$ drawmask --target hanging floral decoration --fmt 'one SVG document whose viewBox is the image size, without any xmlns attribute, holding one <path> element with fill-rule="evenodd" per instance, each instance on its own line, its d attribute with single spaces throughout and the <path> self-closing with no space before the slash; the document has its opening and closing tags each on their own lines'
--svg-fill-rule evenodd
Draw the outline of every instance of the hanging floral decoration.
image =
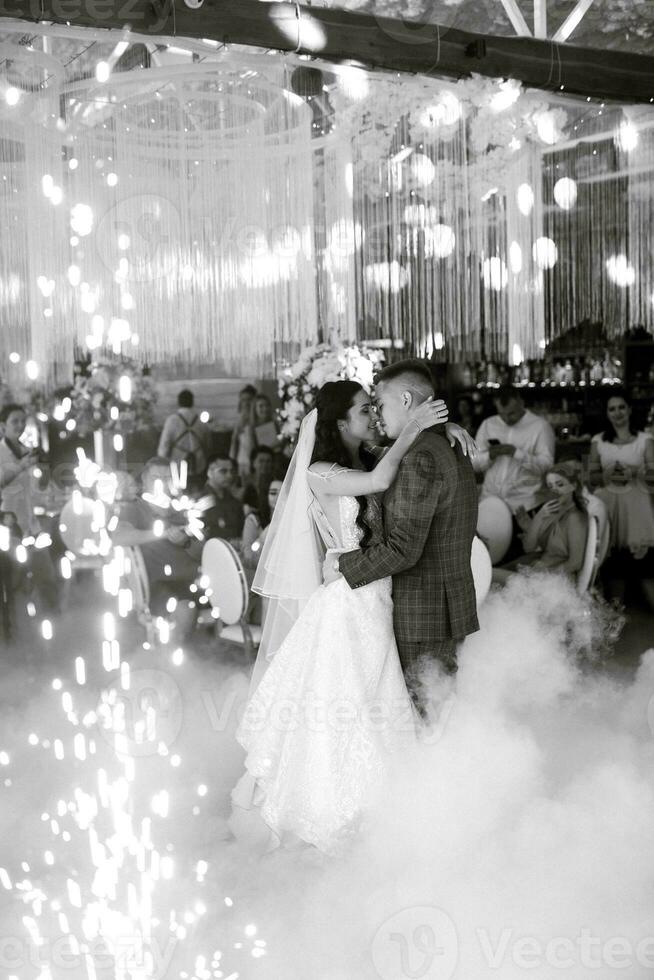
<svg viewBox="0 0 654 980">
<path fill-rule="evenodd" d="M 102 358 L 92 363 L 88 375 L 77 378 L 70 394 L 71 404 L 69 415 L 75 422 L 75 434 L 82 437 L 99 429 L 127 434 L 153 425 L 153 410 L 157 395 L 151 379 L 140 364 L 129 358 L 112 359 Z"/>
<path fill-rule="evenodd" d="M 336 347 L 329 344 L 321 344 L 306 348 L 295 362 L 281 371 L 278 378 L 278 393 L 283 406 L 278 411 L 281 437 L 289 443 L 295 443 L 302 419 L 313 406 L 319 389 L 327 382 L 341 380 L 354 380 L 370 391 L 374 376 L 384 361 L 384 352 L 373 348 L 362 348 L 353 343 Z"/>
</svg>

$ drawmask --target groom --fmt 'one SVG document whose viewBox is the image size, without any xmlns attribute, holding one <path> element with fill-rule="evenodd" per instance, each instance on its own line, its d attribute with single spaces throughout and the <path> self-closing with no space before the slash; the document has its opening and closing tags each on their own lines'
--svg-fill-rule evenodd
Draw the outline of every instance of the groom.
<svg viewBox="0 0 654 980">
<path fill-rule="evenodd" d="M 383 497 L 384 532 L 363 549 L 328 557 L 324 569 L 326 583 L 342 574 L 353 589 L 390 575 L 393 579 L 394 629 L 407 686 L 418 707 L 423 710 L 419 694 L 419 670 L 428 661 L 437 661 L 446 673 L 457 672 L 456 643 L 478 629 L 475 588 L 471 570 L 471 549 L 477 522 L 478 493 L 472 465 L 458 447 L 453 450 L 439 425 L 421 433 L 402 461 L 395 482 Z M 379 374 L 374 392 L 384 433 L 395 440 L 420 404 L 435 393 L 432 376 L 425 362 L 409 359 L 389 366 Z"/>
</svg>

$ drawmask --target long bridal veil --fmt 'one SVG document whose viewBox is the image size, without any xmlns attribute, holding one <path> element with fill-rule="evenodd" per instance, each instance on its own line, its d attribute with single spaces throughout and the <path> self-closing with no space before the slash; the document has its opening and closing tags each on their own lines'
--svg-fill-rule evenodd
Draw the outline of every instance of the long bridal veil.
<svg viewBox="0 0 654 980">
<path fill-rule="evenodd" d="M 309 486 L 308 472 L 315 443 L 317 412 L 314 408 L 302 421 L 297 444 L 275 508 L 251 589 L 265 598 L 262 638 L 250 683 L 250 695 L 255 691 L 270 660 L 280 647 L 310 596 L 322 583 L 322 566 L 324 551 L 319 533 L 312 515 L 313 495 Z"/>
</svg>

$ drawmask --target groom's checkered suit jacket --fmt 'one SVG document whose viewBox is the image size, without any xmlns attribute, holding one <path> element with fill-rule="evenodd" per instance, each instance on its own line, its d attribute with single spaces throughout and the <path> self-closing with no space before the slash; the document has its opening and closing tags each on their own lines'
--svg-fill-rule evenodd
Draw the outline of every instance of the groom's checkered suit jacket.
<svg viewBox="0 0 654 980">
<path fill-rule="evenodd" d="M 461 638 L 478 629 L 475 591 L 470 561 L 477 520 L 478 494 L 472 465 L 459 449 L 453 450 L 439 426 L 421 433 L 401 463 L 396 480 L 383 497 L 384 535 L 375 535 L 366 549 L 341 555 L 340 569 L 351 587 L 356 588 L 389 575 L 393 577 L 394 627 L 397 641 L 426 644 Z"/>
</svg>

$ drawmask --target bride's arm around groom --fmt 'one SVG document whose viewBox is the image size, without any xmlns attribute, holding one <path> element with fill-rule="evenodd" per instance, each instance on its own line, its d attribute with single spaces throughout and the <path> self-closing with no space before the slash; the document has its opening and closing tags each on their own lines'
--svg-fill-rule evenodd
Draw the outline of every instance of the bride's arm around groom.
<svg viewBox="0 0 654 980">
<path fill-rule="evenodd" d="M 417 657 L 434 656 L 441 659 L 440 646 L 446 644 L 446 659 L 452 660 L 457 641 L 478 629 L 475 591 L 470 562 L 472 544 L 476 529 L 478 493 L 472 464 L 458 448 L 453 449 L 438 428 L 423 431 L 401 462 L 396 480 L 384 496 L 384 528 L 366 548 L 349 552 L 331 560 L 352 588 L 358 588 L 383 577 L 393 576 L 394 627 L 403 665 Z M 416 391 L 421 380 L 401 370 L 380 379 L 377 392 L 382 420 L 390 438 L 412 410 L 411 391 Z M 327 564 L 327 578 L 332 578 L 337 572 Z"/>
</svg>

